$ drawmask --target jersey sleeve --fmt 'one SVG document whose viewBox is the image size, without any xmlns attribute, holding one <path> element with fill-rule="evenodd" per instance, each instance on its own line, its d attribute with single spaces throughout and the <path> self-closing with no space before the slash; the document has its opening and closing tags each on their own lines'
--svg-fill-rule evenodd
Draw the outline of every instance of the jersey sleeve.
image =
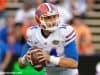
<svg viewBox="0 0 100 75">
<path fill-rule="evenodd" d="M 65 26 L 67 27 L 63 28 L 62 33 L 64 38 L 65 44 L 66 45 L 67 45 L 73 41 L 75 40 L 76 36 L 76 34 L 72 26 Z"/>
<path fill-rule="evenodd" d="M 74 59 L 74 60 L 78 61 L 78 50 L 76 45 L 76 41 L 75 40 L 76 34 L 72 26 L 68 25 L 64 27 L 63 27 L 62 31 L 63 29 L 62 33 L 64 38 L 65 43 L 64 46 L 64 51 L 65 57 Z"/>
<path fill-rule="evenodd" d="M 21 53 L 21 57 L 23 57 L 26 53 L 30 47 L 27 43 L 23 46 Z"/>
<path fill-rule="evenodd" d="M 79 57 L 78 55 L 78 51 L 75 40 L 73 41 L 64 47 L 64 51 L 65 57 L 74 59 L 74 60 L 78 61 Z"/>
</svg>

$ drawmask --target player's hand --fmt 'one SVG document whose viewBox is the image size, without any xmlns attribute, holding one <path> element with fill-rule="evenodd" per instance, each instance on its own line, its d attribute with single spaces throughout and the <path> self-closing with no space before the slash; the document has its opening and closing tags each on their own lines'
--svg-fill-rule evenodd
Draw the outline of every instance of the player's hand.
<svg viewBox="0 0 100 75">
<path fill-rule="evenodd" d="M 26 54 L 25 53 L 25 57 L 26 61 L 31 62 L 31 51 L 35 51 L 33 50 L 37 47 L 34 46 L 34 47 L 29 48 Z"/>
<path fill-rule="evenodd" d="M 29 49 L 25 55 L 25 60 L 28 62 L 30 62 L 31 59 L 30 54 L 31 54 L 30 51 Z"/>
<path fill-rule="evenodd" d="M 40 61 L 38 62 L 49 61 L 50 59 L 50 55 L 46 52 L 42 50 L 43 51 L 37 52 L 37 59 Z"/>
</svg>

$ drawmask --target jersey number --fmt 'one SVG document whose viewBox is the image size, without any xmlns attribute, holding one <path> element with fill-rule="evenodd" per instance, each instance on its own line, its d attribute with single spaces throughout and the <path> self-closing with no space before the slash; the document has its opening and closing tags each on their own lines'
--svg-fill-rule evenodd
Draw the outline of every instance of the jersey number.
<svg viewBox="0 0 100 75">
<path fill-rule="evenodd" d="M 50 52 L 50 55 L 55 56 L 57 56 L 57 53 L 56 48 L 52 48 Z"/>
</svg>

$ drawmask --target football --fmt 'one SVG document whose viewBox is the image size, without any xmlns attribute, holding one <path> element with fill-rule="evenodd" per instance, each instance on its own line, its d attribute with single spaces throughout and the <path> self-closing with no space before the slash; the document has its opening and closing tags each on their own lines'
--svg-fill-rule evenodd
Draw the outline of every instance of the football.
<svg viewBox="0 0 100 75">
<path fill-rule="evenodd" d="M 45 61 L 44 61 L 40 63 L 39 60 L 38 58 L 37 60 L 38 54 L 37 56 L 37 52 L 40 52 L 40 49 L 36 47 L 32 47 L 31 50 L 31 55 L 30 53 L 31 59 L 31 63 L 35 70 L 40 71 L 43 69 L 46 64 L 45 65 Z M 38 51 L 33 51 L 36 50 Z"/>
</svg>

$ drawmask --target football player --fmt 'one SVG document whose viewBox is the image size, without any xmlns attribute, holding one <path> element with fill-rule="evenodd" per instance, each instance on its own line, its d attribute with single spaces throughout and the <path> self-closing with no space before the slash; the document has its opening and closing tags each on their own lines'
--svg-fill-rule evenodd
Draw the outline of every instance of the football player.
<svg viewBox="0 0 100 75">
<path fill-rule="evenodd" d="M 33 26 L 29 28 L 28 29 L 26 33 L 26 37 L 27 43 L 25 51 L 22 52 L 22 57 L 20 57 L 19 62 L 20 65 L 25 65 L 27 61 L 28 60 L 30 59 L 28 48 L 33 47 L 31 46 L 35 46 L 42 49 L 43 51 L 37 54 L 39 55 L 38 58 L 42 60 L 38 60 L 41 62 L 44 60 L 47 60 L 45 61 L 49 62 L 46 66 L 46 75 L 77 75 L 78 73 L 78 54 L 76 46 L 75 38 L 75 34 L 74 29 L 70 26 L 66 24 L 61 24 L 59 20 L 59 14 L 56 8 L 53 4 L 47 3 L 43 3 L 40 5 L 39 6 L 36 11 L 36 19 L 38 23 L 38 25 L 37 26 Z"/>
</svg>

